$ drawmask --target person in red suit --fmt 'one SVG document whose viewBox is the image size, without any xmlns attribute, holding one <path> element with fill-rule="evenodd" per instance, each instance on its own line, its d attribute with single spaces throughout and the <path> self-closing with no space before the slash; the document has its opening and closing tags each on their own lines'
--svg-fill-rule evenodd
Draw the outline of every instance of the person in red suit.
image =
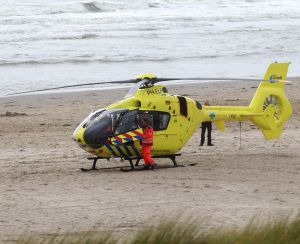
<svg viewBox="0 0 300 244">
<path fill-rule="evenodd" d="M 145 163 L 144 166 L 145 169 L 149 169 L 149 168 L 153 169 L 155 165 L 153 158 L 151 156 L 151 150 L 153 143 L 153 137 L 154 135 L 153 128 L 150 122 L 146 117 L 142 118 L 142 124 L 141 122 L 142 132 L 143 132 L 141 144 L 142 144 L 142 156 L 144 160 Z"/>
</svg>

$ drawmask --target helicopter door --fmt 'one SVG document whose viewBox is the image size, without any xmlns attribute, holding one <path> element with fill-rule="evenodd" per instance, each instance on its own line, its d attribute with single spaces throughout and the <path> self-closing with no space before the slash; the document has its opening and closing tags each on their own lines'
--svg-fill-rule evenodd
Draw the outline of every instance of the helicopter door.
<svg viewBox="0 0 300 244">
<path fill-rule="evenodd" d="M 151 113 L 147 112 L 144 112 L 140 114 L 140 126 L 141 128 L 149 126 L 153 127 L 153 115 Z"/>
<path fill-rule="evenodd" d="M 131 110 L 124 114 L 123 117 L 118 120 L 114 133 L 114 137 L 111 138 L 111 142 L 113 145 L 120 146 L 129 154 L 127 155 L 135 154 L 139 155 L 138 154 L 136 147 L 137 143 L 139 145 L 138 140 L 139 142 L 142 138 L 142 129 L 139 128 L 139 115 L 138 110 Z M 131 147 L 133 151 L 131 153 L 128 147 Z M 122 151 L 122 149 L 121 148 L 117 149 Z"/>
<path fill-rule="evenodd" d="M 142 116 L 145 116 L 146 119 L 153 128 L 154 131 L 163 131 L 167 129 L 170 119 L 170 115 L 168 112 L 154 111 L 148 111 L 147 113 L 141 114 L 141 120 L 140 118 L 141 123 L 140 125 L 142 128 Z"/>
<path fill-rule="evenodd" d="M 155 133 L 154 134 L 154 143 L 151 151 L 160 154 L 168 154 L 169 152 L 169 143 L 168 145 L 170 133 L 167 129 L 170 121 L 170 115 L 168 112 L 156 111 L 152 111 L 154 110 L 150 111 L 147 111 L 147 113 L 141 114 L 140 118 L 141 124 L 140 126 L 142 126 L 142 119 L 145 115 L 146 120 L 151 124 Z"/>
<path fill-rule="evenodd" d="M 136 110 L 133 110 L 129 111 L 125 114 L 124 115 L 117 124 L 115 131 L 115 135 L 123 134 L 134 130 L 138 129 L 139 125 L 139 118 L 138 111 Z"/>
</svg>

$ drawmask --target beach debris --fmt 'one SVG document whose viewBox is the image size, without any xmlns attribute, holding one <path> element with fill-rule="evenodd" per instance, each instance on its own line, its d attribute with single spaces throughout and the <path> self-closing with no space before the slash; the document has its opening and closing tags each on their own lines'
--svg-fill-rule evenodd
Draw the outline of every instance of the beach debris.
<svg viewBox="0 0 300 244">
<path fill-rule="evenodd" d="M 23 116 L 27 116 L 27 114 L 26 113 L 22 113 L 14 112 L 6 111 L 6 112 L 0 115 L 0 117 L 10 117 Z"/>
<path fill-rule="evenodd" d="M 240 101 L 240 99 L 227 99 L 224 101 Z"/>
</svg>

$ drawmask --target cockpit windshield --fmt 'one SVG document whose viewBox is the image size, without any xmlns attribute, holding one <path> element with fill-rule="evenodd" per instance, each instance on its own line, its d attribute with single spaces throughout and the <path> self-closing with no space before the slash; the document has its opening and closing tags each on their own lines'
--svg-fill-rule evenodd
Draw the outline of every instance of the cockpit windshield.
<svg viewBox="0 0 300 244">
<path fill-rule="evenodd" d="M 85 128 L 92 124 L 98 123 L 100 121 L 101 124 L 105 125 L 105 129 L 107 133 L 107 134 L 111 134 L 114 131 L 118 121 L 120 117 L 121 116 L 129 110 L 127 109 L 113 109 L 109 110 L 99 110 L 93 113 L 88 119 L 83 126 L 83 128 Z"/>
</svg>

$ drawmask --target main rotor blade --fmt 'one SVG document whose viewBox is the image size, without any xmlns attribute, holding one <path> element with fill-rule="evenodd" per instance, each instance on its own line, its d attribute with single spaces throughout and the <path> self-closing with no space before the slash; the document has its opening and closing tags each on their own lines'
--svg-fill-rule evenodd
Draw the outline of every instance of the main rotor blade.
<svg viewBox="0 0 300 244">
<path fill-rule="evenodd" d="M 194 78 L 158 78 L 154 80 L 155 84 L 157 82 L 170 81 L 175 80 L 173 81 L 180 80 L 188 80 L 205 81 L 271 81 L 269 80 L 258 79 L 252 78 L 226 78 L 228 77 L 209 78 L 201 77 L 197 78 L 193 77 Z M 280 80 L 270 80 L 276 82 Z"/>
<path fill-rule="evenodd" d="M 152 84 L 159 82 L 170 81 L 188 80 L 203 81 L 259 81 L 280 82 L 290 82 L 292 81 L 284 80 L 269 80 L 246 78 L 227 78 L 229 77 L 223 78 L 225 77 L 210 78 L 198 77 L 200 78 L 193 77 L 191 78 L 158 78 L 150 79 Z M 77 87 L 87 86 L 103 84 L 123 84 L 136 83 L 142 80 L 138 79 L 128 79 L 130 80 L 110 81 L 98 82 L 90 83 L 78 84 L 56 87 L 41 89 L 27 91 L 21 92 L 16 93 L 6 94 L 6 96 L 17 95 L 30 93 L 35 92 L 39 92 L 53 90 L 68 88 Z"/>
<path fill-rule="evenodd" d="M 7 94 L 7 96 L 16 95 L 25 94 L 35 92 L 47 91 L 52 90 L 62 89 L 67 88 L 78 87 L 94 85 L 105 84 L 109 84 L 117 83 L 115 84 L 130 83 L 135 83 L 139 81 L 136 79 L 131 79 L 129 80 L 112 81 L 100 82 L 88 83 L 80 84 L 68 85 L 64 86 L 56 87 L 41 89 L 27 91 L 15 93 L 9 94 Z"/>
</svg>

